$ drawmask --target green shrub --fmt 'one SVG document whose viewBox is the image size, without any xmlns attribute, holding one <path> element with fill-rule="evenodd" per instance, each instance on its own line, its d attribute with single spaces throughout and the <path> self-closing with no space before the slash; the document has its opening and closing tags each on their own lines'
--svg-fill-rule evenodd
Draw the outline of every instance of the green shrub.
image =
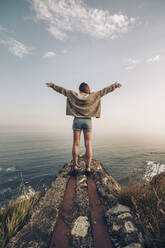
<svg viewBox="0 0 165 248">
<path fill-rule="evenodd" d="M 35 195 L 31 197 L 28 199 L 20 200 L 19 198 L 15 200 L 11 200 L 7 205 L 2 208 L 0 208 L 0 247 L 3 248 L 5 247 L 7 243 L 10 239 L 12 237 L 17 233 L 17 231 L 21 229 L 26 222 L 28 217 L 30 214 L 34 206 L 37 202 L 39 198 L 39 194 L 35 194 Z"/>
</svg>

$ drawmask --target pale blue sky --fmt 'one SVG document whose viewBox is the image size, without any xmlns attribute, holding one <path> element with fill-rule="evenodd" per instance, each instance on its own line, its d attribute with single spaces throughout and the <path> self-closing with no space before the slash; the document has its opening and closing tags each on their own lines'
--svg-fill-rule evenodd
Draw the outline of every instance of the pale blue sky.
<svg viewBox="0 0 165 248">
<path fill-rule="evenodd" d="M 116 81 L 120 82 L 123 86 L 115 91 L 103 97 L 102 102 L 102 115 L 100 119 L 93 119 L 94 131 L 110 133 L 118 132 L 122 133 L 126 132 L 148 134 L 149 133 L 164 135 L 165 127 L 164 101 L 165 83 L 165 16 L 165 2 L 161 0 L 110 0 L 92 0 L 88 1 L 72 0 L 0 0 L 0 88 L 1 105 L 0 126 L 17 127 L 60 130 L 59 132 L 70 132 L 73 118 L 65 115 L 66 107 L 66 101 L 65 97 L 46 87 L 45 83 L 50 81 L 67 88 L 77 91 L 79 84 L 85 80 L 91 87 L 92 91 L 105 87 Z"/>
</svg>

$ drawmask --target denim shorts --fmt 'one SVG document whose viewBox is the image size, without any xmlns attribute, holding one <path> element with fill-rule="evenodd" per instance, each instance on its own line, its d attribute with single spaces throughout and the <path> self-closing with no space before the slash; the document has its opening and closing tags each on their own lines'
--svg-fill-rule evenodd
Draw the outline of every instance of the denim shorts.
<svg viewBox="0 0 165 248">
<path fill-rule="evenodd" d="M 74 117 L 73 122 L 72 129 L 75 130 L 83 130 L 81 129 L 88 131 L 92 129 L 92 119 L 91 117 L 85 118 Z"/>
</svg>

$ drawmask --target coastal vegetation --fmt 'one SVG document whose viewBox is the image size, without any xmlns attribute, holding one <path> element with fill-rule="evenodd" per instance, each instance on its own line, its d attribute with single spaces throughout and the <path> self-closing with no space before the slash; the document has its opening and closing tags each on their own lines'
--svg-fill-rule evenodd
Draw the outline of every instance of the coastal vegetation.
<svg viewBox="0 0 165 248">
<path fill-rule="evenodd" d="M 150 182 L 146 183 L 140 181 L 135 184 L 131 183 L 130 185 L 124 186 L 121 187 L 121 191 L 119 197 L 120 202 L 132 208 L 141 224 L 145 240 L 145 247 L 150 248 L 165 248 L 165 172 L 161 173 L 161 174 L 154 176 Z"/>
<path fill-rule="evenodd" d="M 12 237 L 21 229 L 26 222 L 34 206 L 38 201 L 40 197 L 40 194 L 38 193 L 30 197 L 26 197 L 26 192 L 26 188 L 23 189 L 24 195 L 20 195 L 25 197 L 19 197 L 15 200 L 11 200 L 6 206 L 0 207 L 0 248 L 4 248 L 10 239 Z"/>
</svg>

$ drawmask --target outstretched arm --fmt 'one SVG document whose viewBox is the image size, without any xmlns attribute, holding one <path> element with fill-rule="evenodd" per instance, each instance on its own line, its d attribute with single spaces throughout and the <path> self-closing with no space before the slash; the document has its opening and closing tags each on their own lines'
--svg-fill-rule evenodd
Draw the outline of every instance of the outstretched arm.
<svg viewBox="0 0 165 248">
<path fill-rule="evenodd" d="M 98 91 L 97 94 L 99 94 L 101 97 L 113 91 L 117 88 L 121 87 L 122 85 L 121 84 L 116 82 L 116 83 L 113 84 L 107 87 L 103 88 L 103 89 Z"/>
<path fill-rule="evenodd" d="M 51 82 L 49 82 L 45 84 L 49 87 L 50 87 L 56 91 L 64 95 L 65 96 L 67 96 L 69 91 L 71 90 L 66 89 Z"/>
</svg>

